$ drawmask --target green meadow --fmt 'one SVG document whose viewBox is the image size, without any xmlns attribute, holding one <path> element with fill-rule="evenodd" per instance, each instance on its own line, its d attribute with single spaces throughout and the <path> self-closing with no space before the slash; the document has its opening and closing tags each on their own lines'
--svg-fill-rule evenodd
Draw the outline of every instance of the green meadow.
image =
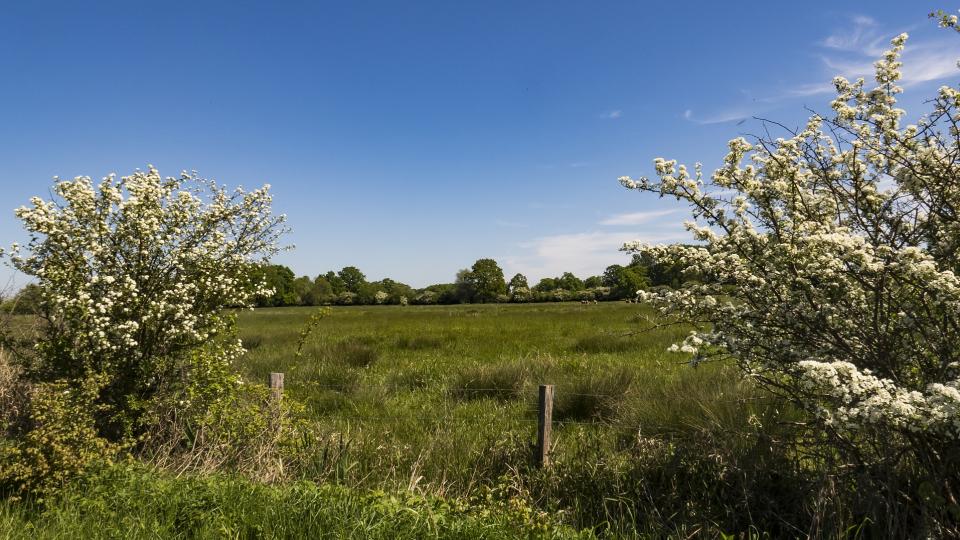
<svg viewBox="0 0 960 540">
<path fill-rule="evenodd" d="M 309 425 L 284 463 L 264 462 L 269 475 L 225 469 L 136 462 L 113 466 L 67 486 L 55 500 L 8 504 L 0 508 L 0 529 L 13 537 L 57 538 L 96 531 L 93 537 L 258 538 L 352 538 L 683 537 L 750 531 L 796 537 L 814 509 L 806 506 L 802 466 L 778 443 L 790 438 L 780 432 L 791 416 L 783 404 L 755 390 L 730 364 L 688 365 L 686 356 L 666 351 L 690 329 L 659 324 L 647 306 L 622 303 L 555 303 L 434 306 L 336 306 L 304 335 L 317 308 L 270 308 L 238 313 L 238 330 L 248 352 L 235 367 L 247 385 L 265 385 L 271 372 L 285 373 L 284 403 L 290 405 L 299 422 Z M 534 460 L 538 390 L 540 384 L 555 385 L 551 466 L 541 469 Z"/>
<path fill-rule="evenodd" d="M 724 462 L 718 470 L 707 470 L 726 452 L 755 459 L 758 429 L 782 414 L 782 405 L 760 395 L 729 365 L 712 364 L 690 367 L 685 356 L 665 351 L 690 329 L 671 325 L 650 330 L 657 323 L 649 307 L 623 303 L 556 303 L 437 306 L 371 306 L 337 307 L 314 328 L 297 358 L 299 336 L 314 308 L 259 309 L 239 315 L 240 335 L 249 352 L 237 368 L 249 382 L 264 383 L 271 372 L 284 372 L 286 395 L 303 404 L 307 414 L 327 437 L 315 448 L 316 463 L 302 471 L 302 478 L 366 489 L 405 490 L 439 496 L 469 499 L 500 490 L 524 496 L 534 507 L 558 513 L 573 527 L 633 531 L 645 528 L 658 531 L 689 526 L 687 519 L 674 519 L 686 504 L 699 500 L 694 482 L 717 483 L 699 476 L 722 473 L 743 465 Z M 551 383 L 555 388 L 552 468 L 538 470 L 532 461 L 536 430 L 538 385 Z M 678 485 L 684 474 L 693 474 L 690 485 Z M 712 510 L 702 507 L 689 513 L 709 515 Z M 736 501 L 717 501 L 713 503 L 733 508 Z M 649 522 L 658 513 L 664 522 Z"/>
</svg>

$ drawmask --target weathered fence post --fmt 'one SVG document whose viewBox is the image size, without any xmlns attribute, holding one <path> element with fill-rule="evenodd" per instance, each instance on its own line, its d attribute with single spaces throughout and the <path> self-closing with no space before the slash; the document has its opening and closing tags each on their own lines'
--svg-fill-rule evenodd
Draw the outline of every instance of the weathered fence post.
<svg viewBox="0 0 960 540">
<path fill-rule="evenodd" d="M 269 376 L 269 386 L 274 400 L 279 401 L 282 397 L 284 385 L 284 373 L 271 372 Z"/>
<path fill-rule="evenodd" d="M 554 388 L 553 385 L 539 385 L 539 392 L 538 419 L 538 427 L 536 453 L 536 461 L 538 466 L 543 467 L 549 466 L 550 462 L 549 456 L 551 443 L 552 417 Z"/>
</svg>

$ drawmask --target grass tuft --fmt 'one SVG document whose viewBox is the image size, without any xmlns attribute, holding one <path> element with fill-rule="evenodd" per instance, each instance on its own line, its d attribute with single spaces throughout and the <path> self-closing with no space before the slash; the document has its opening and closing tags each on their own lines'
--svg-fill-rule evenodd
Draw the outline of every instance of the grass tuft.
<svg viewBox="0 0 960 540">
<path fill-rule="evenodd" d="M 355 368 L 367 368 L 374 364 L 379 358 L 379 352 L 376 346 L 377 340 L 369 336 L 358 336 L 345 339 L 329 346 L 324 350 L 324 355 L 327 360 L 346 365 Z"/>
<path fill-rule="evenodd" d="M 635 380 L 634 372 L 626 368 L 619 368 L 609 372 L 594 373 L 578 379 L 570 384 L 559 387 L 556 391 L 554 416 L 557 420 L 594 421 L 607 421 L 613 419 L 619 411 L 621 403 Z"/>
<path fill-rule="evenodd" d="M 622 336 L 610 334 L 597 334 L 582 337 L 576 340 L 572 348 L 573 351 L 581 353 L 622 353 L 637 349 L 637 343 L 630 339 Z"/>
<path fill-rule="evenodd" d="M 474 366 L 461 371 L 454 379 L 450 389 L 452 394 L 456 399 L 465 400 L 487 398 L 502 400 L 509 400 L 519 398 L 531 375 L 529 368 L 516 363 L 502 363 L 504 364 Z"/>
</svg>

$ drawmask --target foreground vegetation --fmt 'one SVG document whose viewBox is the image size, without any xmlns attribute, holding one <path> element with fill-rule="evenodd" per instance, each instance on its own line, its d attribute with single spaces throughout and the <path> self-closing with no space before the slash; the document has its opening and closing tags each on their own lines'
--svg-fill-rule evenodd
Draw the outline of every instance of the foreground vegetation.
<svg viewBox="0 0 960 540">
<path fill-rule="evenodd" d="M 184 455 L 143 455 L 141 460 L 167 471 L 187 474 L 181 478 L 124 467 L 62 491 L 68 495 L 47 501 L 48 512 L 21 502 L 6 506 L 5 525 L 17 530 L 27 521 L 42 534 L 86 530 L 92 510 L 135 516 L 113 532 L 174 531 L 191 511 L 198 531 L 224 530 L 246 536 L 252 517 L 276 511 L 257 506 L 256 498 L 300 505 L 304 496 L 341 509 L 323 515 L 344 517 L 342 522 L 314 521 L 315 526 L 362 535 L 385 499 L 419 516 L 427 505 L 449 505 L 475 512 L 508 513 L 512 529 L 491 528 L 480 537 L 566 534 L 577 529 L 590 534 L 685 536 L 693 532 L 762 530 L 798 534 L 812 509 L 803 505 L 806 483 L 785 481 L 796 471 L 777 446 L 778 421 L 790 417 L 782 405 L 756 393 L 731 367 L 713 363 L 693 368 L 664 350 L 687 333 L 683 327 L 638 333 L 649 310 L 634 304 L 569 304 L 339 307 L 315 326 L 296 357 L 302 331 L 316 308 L 261 309 L 240 314 L 240 335 L 249 352 L 235 364 L 249 387 L 263 384 L 272 370 L 286 373 L 285 401 L 302 427 L 277 459 L 227 462 L 198 450 Z M 545 471 L 532 463 L 537 384 L 556 384 L 554 464 Z M 473 526 L 466 517 L 443 518 L 453 529 L 428 529 L 432 517 L 390 524 L 385 536 L 455 535 Z M 121 510 L 149 497 L 150 490 L 171 494 L 155 507 Z M 258 486 L 217 470 L 236 470 L 242 476 L 282 482 L 283 487 Z M 275 528 L 263 533 L 282 536 L 308 530 Z M 215 444 L 196 435 L 192 438 L 199 447 Z"/>
<path fill-rule="evenodd" d="M 700 225 L 689 226 L 699 245 L 626 245 L 638 259 L 682 271 L 683 282 L 637 294 L 651 306 L 582 304 L 346 308 L 233 313 L 273 293 L 250 269 L 263 267 L 280 248 L 284 216 L 271 216 L 269 188 L 233 191 L 190 174 L 165 179 L 154 169 L 94 186 L 87 177 L 55 181 L 53 202 L 37 198 L 16 211 L 31 236 L 27 247 L 13 245 L 7 258 L 16 269 L 37 278 L 38 319 L 21 319 L 0 332 L 0 494 L 4 495 L 3 526 L 40 534 L 91 535 L 90 516 L 117 516 L 94 535 L 293 536 L 323 531 L 370 536 L 665 536 L 960 537 L 960 366 L 956 346 L 960 324 L 960 240 L 956 210 L 960 205 L 960 89 L 940 87 L 930 115 L 901 128 L 899 55 L 908 36 L 901 34 L 876 66 L 875 89 L 837 77 L 832 120 L 817 115 L 789 138 L 734 139 L 724 165 L 709 178 L 672 160 L 655 159 L 657 179 L 621 177 L 624 187 L 687 201 Z M 557 385 L 555 457 L 550 468 L 531 463 L 534 387 L 543 382 Z M 494 260 L 480 259 L 461 281 L 472 301 L 497 301 L 507 285 Z M 274 370 L 289 375 L 286 396 L 272 396 L 261 382 Z M 959 31 L 957 16 L 936 13 L 941 25 Z M 263 524 L 287 506 L 296 517 Z M 664 359 L 668 344 L 687 365 Z M 388 303 L 389 293 L 378 291 L 373 302 Z"/>
<path fill-rule="evenodd" d="M 410 494 L 361 493 L 341 486 L 298 483 L 277 487 L 269 487 L 240 478 L 221 475 L 183 478 L 175 478 L 135 467 L 116 467 L 69 486 L 55 502 L 44 507 L 28 504 L 0 506 L 0 531 L 7 539 L 72 538 L 325 538 L 401 539 L 444 538 L 508 539 L 534 535 L 551 538 L 575 538 L 588 536 L 530 514 L 522 508 L 491 508 L 452 503 L 440 499 Z"/>
</svg>

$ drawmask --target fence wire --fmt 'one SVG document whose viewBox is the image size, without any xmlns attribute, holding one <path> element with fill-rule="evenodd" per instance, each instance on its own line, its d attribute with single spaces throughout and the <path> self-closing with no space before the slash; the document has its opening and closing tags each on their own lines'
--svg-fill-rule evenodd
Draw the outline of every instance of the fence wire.
<svg viewBox="0 0 960 540">
<path fill-rule="evenodd" d="M 336 419 L 341 422 L 352 423 L 395 421 L 399 419 L 412 420 L 428 423 L 442 424 L 457 416 L 452 408 L 447 407 L 443 413 L 417 414 L 407 410 L 394 415 L 382 414 L 364 414 L 360 413 L 355 416 Z M 347 384 L 335 385 L 304 382 L 302 386 L 341 392 L 363 390 L 390 391 L 413 391 L 424 387 L 405 385 L 371 384 Z M 598 426 L 614 428 L 639 428 L 626 421 L 606 418 L 584 419 L 552 418 L 550 423 L 556 428 L 567 426 Z M 515 388 L 481 387 L 449 387 L 441 387 L 445 393 L 492 394 L 508 395 L 528 402 L 537 400 L 537 394 L 526 396 Z M 607 399 L 624 397 L 625 393 L 613 394 L 574 392 L 563 391 L 563 386 L 554 385 L 554 399 L 558 398 L 562 399 L 568 396 Z M 750 402 L 765 402 L 776 401 L 776 397 L 761 397 L 757 396 L 732 399 L 705 400 L 704 403 L 731 403 L 742 404 Z M 541 412 L 538 406 L 526 406 L 519 408 L 511 407 L 511 412 L 535 416 Z M 509 418 L 508 422 L 535 425 L 539 423 L 539 418 L 514 417 Z"/>
</svg>

